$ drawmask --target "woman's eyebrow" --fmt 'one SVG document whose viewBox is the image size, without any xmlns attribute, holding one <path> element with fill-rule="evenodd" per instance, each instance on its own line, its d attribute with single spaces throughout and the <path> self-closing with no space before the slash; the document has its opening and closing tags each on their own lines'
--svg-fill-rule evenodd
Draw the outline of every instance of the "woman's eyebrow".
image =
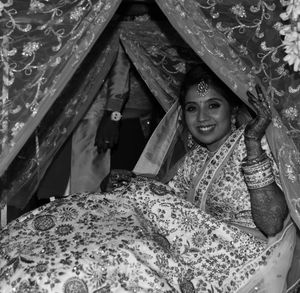
<svg viewBox="0 0 300 293">
<path fill-rule="evenodd" d="M 183 104 L 185 105 L 192 104 L 196 104 L 196 102 L 194 101 L 188 101 Z"/>
<path fill-rule="evenodd" d="M 218 97 L 212 97 L 208 99 L 207 102 L 212 101 L 223 101 L 223 99 Z"/>
</svg>

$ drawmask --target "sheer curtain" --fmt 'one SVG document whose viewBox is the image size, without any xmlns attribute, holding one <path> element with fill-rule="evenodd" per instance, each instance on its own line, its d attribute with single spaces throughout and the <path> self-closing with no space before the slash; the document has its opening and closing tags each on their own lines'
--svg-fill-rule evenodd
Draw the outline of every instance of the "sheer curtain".
<svg viewBox="0 0 300 293">
<path fill-rule="evenodd" d="M 47 122 L 41 125 L 41 121 L 48 115 L 46 119 L 51 120 L 49 111 L 83 60 L 87 55 L 119 6 L 121 0 L 74 0 L 68 1 L 56 0 L 52 1 L 24 0 L 9 1 L 2 4 L 0 10 L 1 17 L 0 24 L 0 52 L 1 60 L 0 73 L 1 77 L 0 82 L 1 93 L 0 104 L 1 113 L 0 120 L 0 174 L 2 175 L 7 169 L 28 139 L 35 140 L 17 159 L 26 161 L 21 168 L 17 162 L 14 172 L 8 180 L 14 180 L 12 190 L 2 194 L 1 199 L 3 204 L 14 195 L 18 196 L 19 189 L 23 188 L 24 194 L 36 186 L 39 176 L 43 174 L 47 165 L 55 152 L 62 144 L 76 123 L 76 115 L 83 110 L 82 105 L 88 105 L 89 101 L 86 96 L 84 85 L 77 97 L 72 90 L 57 102 L 60 113 L 65 112 L 57 116 L 51 128 L 46 127 Z M 19 200 L 15 199 L 15 203 L 20 207 L 24 205 L 28 199 L 19 197 Z M 109 52 L 103 51 L 98 63 L 101 69 L 101 62 L 106 59 Z M 101 74 L 105 74 L 105 69 L 99 76 L 99 68 L 92 73 L 90 77 L 97 76 L 101 81 Z M 27 179 L 31 179 L 34 173 L 35 180 L 28 184 Z M 70 94 L 74 95 L 73 100 L 67 104 Z M 33 133 L 38 125 L 42 128 Z M 52 118 L 56 115 L 52 112 Z M 79 83 L 83 80 L 77 79 Z"/>
</svg>

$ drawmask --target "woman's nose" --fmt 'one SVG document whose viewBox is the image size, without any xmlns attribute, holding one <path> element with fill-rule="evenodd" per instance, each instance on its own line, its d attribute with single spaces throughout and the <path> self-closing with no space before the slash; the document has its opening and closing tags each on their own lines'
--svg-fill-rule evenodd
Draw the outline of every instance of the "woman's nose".
<svg viewBox="0 0 300 293">
<path fill-rule="evenodd" d="M 199 121 L 203 121 L 207 120 L 208 116 L 207 115 L 207 110 L 203 107 L 204 108 L 200 108 L 198 112 L 197 120 Z"/>
</svg>

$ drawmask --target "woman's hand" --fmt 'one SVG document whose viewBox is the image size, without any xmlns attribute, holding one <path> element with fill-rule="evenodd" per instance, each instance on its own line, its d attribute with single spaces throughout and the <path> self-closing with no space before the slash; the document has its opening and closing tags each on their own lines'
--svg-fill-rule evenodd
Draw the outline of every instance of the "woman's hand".
<svg viewBox="0 0 300 293">
<path fill-rule="evenodd" d="M 261 88 L 258 84 L 255 87 L 258 96 L 256 96 L 249 92 L 247 92 L 248 98 L 249 96 L 249 101 L 253 107 L 256 111 L 257 115 L 254 119 L 249 122 L 245 129 L 245 133 L 244 135 L 245 139 L 245 143 L 247 151 L 247 159 L 250 160 L 259 157 L 263 152 L 261 144 L 261 140 L 264 135 L 267 128 L 271 121 L 272 114 L 270 108 L 269 104 L 267 99 L 263 93 Z"/>
<path fill-rule="evenodd" d="M 245 141 L 256 141 L 260 142 L 267 128 L 271 121 L 272 115 L 269 104 L 267 99 L 263 93 L 261 88 L 258 84 L 255 87 L 258 96 L 253 95 L 251 92 L 247 91 L 247 96 L 248 94 L 249 101 L 256 111 L 257 115 L 246 127 L 245 132 Z"/>
<path fill-rule="evenodd" d="M 274 236 L 282 230 L 285 219 L 288 213 L 288 210 L 284 195 L 281 190 L 274 181 L 269 184 L 255 188 L 252 183 L 256 184 L 255 179 L 266 175 L 268 170 L 272 172 L 271 166 L 264 170 L 251 169 L 254 167 L 258 168 L 263 166 L 263 157 L 260 156 L 264 153 L 261 144 L 261 140 L 267 128 L 271 121 L 272 116 L 269 104 L 267 99 L 264 95 L 260 86 L 256 85 L 257 96 L 255 96 L 249 92 L 247 92 L 250 104 L 251 103 L 256 111 L 257 115 L 246 127 L 245 132 L 245 142 L 247 153 L 246 163 L 250 164 L 251 175 L 254 181 L 245 183 L 253 186 L 249 189 L 251 204 L 252 216 L 255 224 L 267 237 Z M 270 172 L 268 177 L 264 179 L 270 179 Z M 259 159 L 258 162 L 251 161 Z M 265 171 L 265 175 L 263 175 L 263 171 Z"/>
<path fill-rule="evenodd" d="M 107 149 L 112 148 L 117 144 L 119 137 L 119 126 L 120 122 L 111 120 L 110 113 L 111 112 L 105 112 L 99 124 L 96 134 L 95 141 L 95 145 L 97 148 L 98 153 L 105 152 Z"/>
</svg>

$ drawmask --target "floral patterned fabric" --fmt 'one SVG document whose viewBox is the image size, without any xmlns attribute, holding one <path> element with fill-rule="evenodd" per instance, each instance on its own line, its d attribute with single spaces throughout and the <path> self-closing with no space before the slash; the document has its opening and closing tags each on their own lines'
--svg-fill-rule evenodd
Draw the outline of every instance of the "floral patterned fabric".
<svg viewBox="0 0 300 293">
<path fill-rule="evenodd" d="M 113 193 L 77 194 L 64 199 L 57 200 L 27 214 L 12 222 L 1 232 L 0 249 L 0 290 L 6 292 L 115 292 L 255 292 L 268 288 L 266 292 L 283 292 L 285 281 L 294 247 L 294 228 L 290 225 L 271 242 L 256 237 L 222 221 L 201 210 L 192 203 L 184 199 L 189 182 L 182 177 L 183 173 L 193 177 L 193 169 L 197 173 L 202 165 L 198 147 L 187 154 L 185 163 L 169 186 L 145 177 L 137 176 L 127 185 L 116 189 Z M 233 188 L 227 191 L 228 199 L 234 201 Z M 192 170 L 190 162 L 195 166 Z M 270 291 L 270 285 L 274 290 Z"/>
<path fill-rule="evenodd" d="M 110 68 L 114 60 L 114 48 L 116 43 L 106 31 L 102 35 L 101 42 L 97 41 L 90 53 L 81 65 L 79 69 L 67 85 L 59 98 L 54 103 L 51 108 L 46 114 L 34 133 L 26 143 L 18 155 L 11 164 L 6 172 L 6 180 L 9 184 L 5 190 L 1 193 L 1 204 L 8 203 L 22 209 L 30 199 L 44 175 L 54 156 L 75 128 L 84 115 L 98 93 L 104 79 Z"/>
<path fill-rule="evenodd" d="M 256 228 L 252 218 L 250 198 L 246 184 L 244 180 L 244 176 L 240 167 L 242 162 L 246 155 L 244 140 L 243 135 L 239 140 L 237 147 L 233 151 L 226 164 L 219 173 L 217 178 L 213 180 L 211 186 L 207 191 L 208 195 L 205 195 L 205 190 L 208 183 L 206 175 L 202 179 L 204 186 L 199 185 L 195 195 L 189 196 L 191 186 L 196 185 L 196 179 L 208 160 L 208 154 L 206 149 L 198 145 L 191 151 L 190 155 L 185 157 L 182 165 L 178 170 L 174 178 L 167 184 L 179 192 L 179 190 L 184 190 L 188 200 L 193 202 L 198 207 L 202 206 L 202 202 L 206 196 L 207 198 L 205 201 L 205 211 L 218 220 L 233 224 L 237 224 L 246 227 Z M 279 171 L 264 137 L 262 142 L 263 148 L 272 162 L 273 173 L 279 185 Z"/>
<path fill-rule="evenodd" d="M 0 207 L 11 201 L 17 208 L 23 208 L 30 199 L 51 162 L 54 156 L 73 130 L 80 119 L 84 114 L 98 91 L 112 61 L 112 52 L 111 43 L 107 44 L 110 36 L 103 31 L 116 10 L 121 1 L 76 1 L 56 1 L 16 0 L 14 1 L 0 1 L 0 12 L 1 16 L 0 29 L 0 54 L 2 58 L 0 69 L 0 86 L 2 90 L 0 101 L 0 174 L 5 174 L 0 179 L 0 187 L 4 181 L 5 192 L 1 192 Z M 96 41 L 100 34 L 105 45 Z M 75 71 L 80 67 L 81 71 Z"/>
<path fill-rule="evenodd" d="M 246 0 L 234 1 L 185 0 L 181 1 L 173 0 L 156 0 L 160 7 L 173 25 L 181 35 L 195 51 L 224 81 L 234 91 L 247 103 L 246 90 L 253 88 L 254 83 L 258 82 L 262 84 L 273 105 L 279 113 L 284 123 L 287 127 L 289 136 L 292 137 L 299 150 L 300 148 L 299 141 L 300 137 L 299 118 L 300 104 L 299 100 L 300 88 L 300 72 L 294 72 L 292 67 L 284 60 L 285 54 L 280 31 L 284 23 L 280 16 L 285 10 L 284 4 L 289 3 L 284 1 L 262 0 L 250 1 Z"/>
<path fill-rule="evenodd" d="M 267 262 L 277 245 L 266 249 L 266 243 L 220 222 L 200 211 L 190 203 L 175 196 L 174 191 L 157 182 L 139 179 L 113 194 L 90 194 L 73 196 L 67 199 L 58 200 L 26 215 L 22 218 L 10 224 L 1 234 L 0 286 L 1 292 L 155 292 L 217 292 L 234 291 L 245 283 L 255 274 L 261 263 Z"/>
<path fill-rule="evenodd" d="M 198 55 L 185 43 L 173 27 L 166 21 L 157 21 L 145 20 L 137 18 L 135 21 L 123 23 L 122 30 L 120 36 L 120 40 L 126 52 L 151 92 L 165 111 L 168 111 L 178 98 L 181 84 L 185 74 L 194 64 L 202 62 Z"/>
<path fill-rule="evenodd" d="M 120 4 L 120 0 L 107 0 L 103 1 L 95 0 L 86 1 L 76 0 L 66 1 L 56 0 L 52 1 L 36 0 L 11 0 L 7 1 L 0 1 L 0 54 L 1 58 L 0 75 L 1 96 L 0 101 L 0 174 L 2 175 L 18 152 L 30 136 L 61 92 L 108 23 Z"/>
</svg>

